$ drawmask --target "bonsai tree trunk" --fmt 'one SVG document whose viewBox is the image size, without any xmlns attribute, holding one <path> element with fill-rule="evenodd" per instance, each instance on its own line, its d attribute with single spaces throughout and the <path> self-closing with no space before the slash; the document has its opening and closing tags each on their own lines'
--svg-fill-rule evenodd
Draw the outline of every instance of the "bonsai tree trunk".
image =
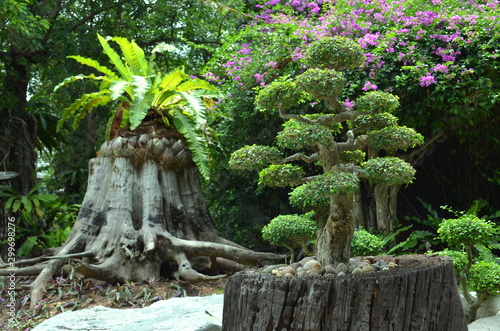
<svg viewBox="0 0 500 331">
<path fill-rule="evenodd" d="M 141 281 L 159 278 L 161 264 L 168 263 L 177 267 L 176 276 L 188 281 L 197 281 L 225 276 L 205 276 L 192 268 L 192 258 L 200 256 L 210 257 L 213 263 L 219 257 L 247 264 L 256 264 L 263 259 L 283 259 L 281 255 L 254 252 L 221 238 L 213 225 L 202 194 L 198 173 L 184 138 L 176 131 L 118 137 L 102 145 L 97 157 L 89 162 L 89 184 L 79 215 L 66 242 L 39 275 L 32 286 L 31 308 L 44 296 L 46 282 L 64 263 L 67 258 L 84 257 L 74 263 L 76 271 L 87 276 L 112 282 Z"/>
<path fill-rule="evenodd" d="M 336 265 L 341 262 L 348 263 L 350 256 L 350 248 L 355 225 L 352 215 L 355 208 L 352 194 L 346 194 L 343 196 L 330 197 L 330 211 L 328 219 L 324 228 L 318 231 L 317 242 L 317 260 L 323 265 L 329 264 Z"/>
</svg>

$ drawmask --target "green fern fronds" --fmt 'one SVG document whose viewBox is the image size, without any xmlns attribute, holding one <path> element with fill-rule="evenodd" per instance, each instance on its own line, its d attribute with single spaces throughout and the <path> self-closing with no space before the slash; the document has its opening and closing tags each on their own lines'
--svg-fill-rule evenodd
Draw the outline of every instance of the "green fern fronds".
<svg viewBox="0 0 500 331">
<path fill-rule="evenodd" d="M 124 79 L 128 81 L 130 81 L 132 76 L 132 73 L 130 69 L 122 62 L 121 58 L 117 52 L 110 46 L 106 39 L 101 36 L 97 33 L 98 39 L 99 41 L 104 51 L 104 52 L 109 58 L 111 62 L 116 68 Z"/>
<path fill-rule="evenodd" d="M 110 69 L 106 67 L 101 65 L 98 61 L 80 56 L 69 56 L 66 58 L 71 58 L 84 65 L 86 65 L 95 69 L 107 76 L 108 76 L 112 79 L 114 79 L 118 78 L 115 72 L 114 72 Z"/>
<path fill-rule="evenodd" d="M 149 76 L 148 67 L 148 61 L 147 61 L 143 50 L 133 41 L 129 42 L 127 39 L 119 37 L 115 37 L 110 40 L 114 41 L 119 45 L 126 62 L 130 67 L 133 75 Z"/>
<path fill-rule="evenodd" d="M 172 112 L 175 127 L 186 139 L 189 144 L 189 148 L 192 153 L 193 160 L 196 164 L 202 176 L 207 180 L 210 176 L 210 166 L 207 143 L 203 132 L 195 125 L 191 116 L 186 112 L 178 108 L 174 108 Z"/>
</svg>

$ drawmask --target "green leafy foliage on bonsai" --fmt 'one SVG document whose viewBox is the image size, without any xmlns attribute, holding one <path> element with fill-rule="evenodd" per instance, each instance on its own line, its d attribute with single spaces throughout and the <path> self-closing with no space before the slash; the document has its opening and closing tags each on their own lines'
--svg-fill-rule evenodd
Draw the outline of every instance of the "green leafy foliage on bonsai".
<svg viewBox="0 0 500 331">
<path fill-rule="evenodd" d="M 320 208 L 325 209 L 323 208 L 328 208 L 330 201 L 329 197 L 323 197 L 315 196 L 313 191 L 311 190 L 311 186 L 301 185 L 293 189 L 293 191 L 289 193 L 289 201 L 292 206 L 298 207 L 304 210 L 308 210 Z"/>
<path fill-rule="evenodd" d="M 424 139 L 422 135 L 416 132 L 414 129 L 402 126 L 393 126 L 389 127 L 385 127 L 379 130 L 370 132 L 367 139 L 369 146 L 376 150 L 385 150 L 390 153 L 391 153 L 397 150 L 403 150 L 403 151 L 416 146 L 422 144 Z"/>
<path fill-rule="evenodd" d="M 354 151 L 346 151 L 341 154 L 341 158 L 344 163 L 347 163 L 360 164 L 364 161 L 366 157 L 366 153 L 360 150 L 356 150 Z"/>
<path fill-rule="evenodd" d="M 472 246 L 472 245 L 486 242 L 493 234 L 495 228 L 493 223 L 487 220 L 481 219 L 474 215 L 469 214 L 465 214 L 455 219 L 446 219 L 442 221 L 437 231 L 442 240 L 450 244 L 458 247 L 462 244 L 468 246 Z"/>
<path fill-rule="evenodd" d="M 356 68 L 362 65 L 365 59 L 363 50 L 358 43 L 346 37 L 336 36 L 332 37 L 327 37 L 313 43 L 306 53 L 305 62 L 308 67 L 313 68 L 326 68 L 338 70 L 345 68 Z"/>
<path fill-rule="evenodd" d="M 442 256 L 449 256 L 452 260 L 455 271 L 457 277 L 458 279 L 461 275 L 466 269 L 468 262 L 467 254 L 465 252 L 461 251 L 452 250 L 448 249 L 444 249 L 443 251 L 434 252 L 430 252 L 427 254 L 436 254 Z"/>
<path fill-rule="evenodd" d="M 383 157 L 379 158 L 373 158 L 367 161 L 364 165 L 365 174 L 368 179 L 375 184 L 399 185 L 409 183 L 411 183 L 414 177 L 416 171 L 410 164 L 396 157 Z"/>
<path fill-rule="evenodd" d="M 493 262 L 489 262 L 481 261 L 471 266 L 469 274 L 471 285 L 473 289 L 480 293 L 483 293 L 489 296 L 493 296 L 500 292 L 500 264 Z"/>
<path fill-rule="evenodd" d="M 356 191 L 358 188 L 358 184 L 359 178 L 355 174 L 343 172 L 338 173 L 334 172 L 330 173 L 319 175 L 311 181 L 301 185 L 293 190 L 290 194 L 290 200 L 292 204 L 296 201 L 300 200 L 305 201 L 310 201 L 309 199 L 327 198 L 339 194 L 347 193 Z M 301 195 L 301 197 L 297 197 L 297 195 Z"/>
<path fill-rule="evenodd" d="M 292 250 L 295 248 L 304 248 L 307 242 L 315 238 L 318 227 L 315 221 L 312 219 L 313 213 L 309 213 L 304 215 L 299 215 L 295 214 L 289 215 L 281 215 L 271 220 L 269 224 L 262 229 L 262 235 L 263 239 L 274 245 L 286 247 Z"/>
<path fill-rule="evenodd" d="M 254 145 L 248 146 L 250 145 L 245 146 L 234 152 L 232 154 L 229 161 L 229 166 L 234 169 L 249 170 L 260 170 L 266 167 L 270 164 L 275 163 L 279 163 L 282 159 L 280 152 L 277 148 L 270 146 Z"/>
<path fill-rule="evenodd" d="M 259 174 L 259 184 L 261 184 L 272 187 L 284 187 L 288 186 L 295 185 L 305 176 L 305 172 L 300 166 L 288 164 L 281 165 L 272 165 L 262 170 Z"/>
<path fill-rule="evenodd" d="M 330 69 L 326 69 L 310 68 L 296 78 L 297 86 L 317 98 L 324 99 L 328 99 L 332 95 L 337 95 L 343 87 L 345 83 L 344 75 L 340 72 Z"/>
<path fill-rule="evenodd" d="M 301 103 L 305 101 L 308 97 L 307 93 L 299 89 L 296 82 L 285 78 L 274 81 L 264 88 L 259 90 L 255 100 L 255 105 L 262 110 L 276 110 L 280 108 L 283 110 L 287 110 L 292 109 Z"/>
<path fill-rule="evenodd" d="M 322 125 L 316 124 L 309 125 L 294 119 L 286 121 L 283 125 L 283 130 L 278 133 L 276 137 L 276 143 L 279 147 L 298 150 L 319 144 L 323 145 L 327 145 L 333 140 L 332 132 L 336 131 Z"/>
<path fill-rule="evenodd" d="M 351 256 L 360 256 L 379 255 L 383 253 L 384 241 L 380 238 L 375 235 L 371 234 L 365 229 L 361 229 L 354 231 L 351 246 Z"/>
<path fill-rule="evenodd" d="M 389 126 L 396 126 L 398 119 L 393 115 L 384 111 L 383 113 L 379 113 L 367 115 L 362 115 L 358 116 L 355 120 L 349 123 L 349 127 L 352 129 L 355 129 L 356 133 L 365 133 L 376 130 L 379 130 Z"/>
<path fill-rule="evenodd" d="M 378 91 L 370 91 L 356 99 L 355 109 L 358 111 L 362 111 L 374 113 L 385 112 L 392 112 L 399 107 L 399 97 L 386 92 Z"/>
</svg>

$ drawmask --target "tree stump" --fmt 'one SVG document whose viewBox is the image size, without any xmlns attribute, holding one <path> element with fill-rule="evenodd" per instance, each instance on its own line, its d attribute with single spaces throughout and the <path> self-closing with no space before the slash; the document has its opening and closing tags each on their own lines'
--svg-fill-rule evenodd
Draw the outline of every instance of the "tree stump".
<svg viewBox="0 0 500 331">
<path fill-rule="evenodd" d="M 399 330 L 403 331 L 412 330 L 438 331 L 447 330 L 459 331 L 468 330 L 460 301 L 452 262 L 448 257 L 419 255 L 408 255 L 397 257 L 386 256 L 376 258 L 396 262 L 398 266 L 387 271 L 375 272 L 331 278 L 323 277 L 282 277 L 269 274 L 253 272 L 241 272 L 230 277 L 225 287 L 223 315 L 223 331 L 251 330 L 268 331 L 275 330 L 328 331 Z"/>
</svg>

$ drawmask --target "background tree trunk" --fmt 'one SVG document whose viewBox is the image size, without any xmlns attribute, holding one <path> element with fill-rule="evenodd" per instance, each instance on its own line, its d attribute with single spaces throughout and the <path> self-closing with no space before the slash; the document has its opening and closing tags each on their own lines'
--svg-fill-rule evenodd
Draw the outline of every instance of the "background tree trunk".
<svg viewBox="0 0 500 331">
<path fill-rule="evenodd" d="M 394 223 L 396 218 L 397 206 L 397 198 L 400 187 L 400 185 L 395 185 L 377 184 L 374 189 L 375 197 L 376 209 L 377 231 L 384 233 L 392 233 L 394 230 Z"/>
<path fill-rule="evenodd" d="M 104 143 L 99 152 L 99 157 L 92 159 L 89 164 L 89 182 L 79 215 L 67 240 L 55 257 L 39 275 L 32 286 L 31 308 L 44 296 L 46 282 L 63 264 L 64 259 L 85 256 L 81 261 L 75 261 L 75 270 L 86 276 L 111 282 L 144 281 L 159 278 L 162 265 L 169 265 L 175 276 L 188 281 L 198 281 L 225 276 L 206 276 L 195 270 L 192 265 L 193 259 L 202 256 L 214 263 L 217 257 L 254 265 L 264 259 L 283 259 L 282 255 L 254 252 L 221 238 L 212 224 L 201 189 L 198 171 L 184 138 L 175 130 L 168 132 L 156 131 L 152 128 L 150 133 L 132 134 L 128 137 L 120 136 Z"/>
<path fill-rule="evenodd" d="M 366 331 L 414 330 L 431 331 L 440 331 L 444 330 L 465 331 L 467 327 L 459 297 L 454 271 L 451 261 L 448 257 L 415 255 L 383 258 L 387 261 L 394 260 L 399 266 L 388 271 L 332 278 L 288 277 L 281 277 L 268 274 L 242 272 L 230 277 L 225 287 L 223 315 L 223 330 L 228 331 L 250 330 L 269 331 L 277 330 L 328 331 Z"/>
<path fill-rule="evenodd" d="M 18 59 L 23 56 L 16 47 L 11 47 L 6 57 L 8 59 L 5 63 L 4 91 L 0 105 L 0 171 L 17 171 L 19 175 L 6 181 L 0 182 L 3 186 L 10 184 L 20 195 L 26 195 L 36 185 L 36 165 L 37 155 L 35 149 L 37 136 L 36 127 L 36 120 L 26 112 L 27 101 L 26 96 L 30 77 L 28 65 Z M 3 224 L 0 228 L 0 241 L 7 240 L 7 224 L 9 216 L 14 216 L 18 222 L 19 215 L 7 215 L 2 202 L 0 212 L 0 220 Z M 0 249 L 0 257 L 6 258 L 7 245 L 3 245 Z"/>
</svg>

